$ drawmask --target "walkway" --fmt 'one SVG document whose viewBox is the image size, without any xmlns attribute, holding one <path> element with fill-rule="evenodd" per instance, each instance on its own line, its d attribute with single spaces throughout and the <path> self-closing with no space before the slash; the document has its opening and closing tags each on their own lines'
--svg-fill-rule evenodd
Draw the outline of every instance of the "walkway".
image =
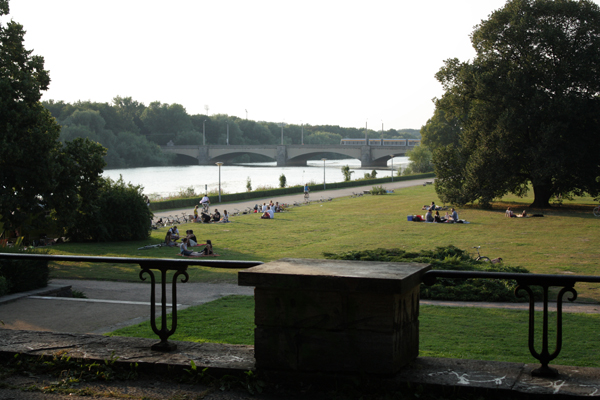
<svg viewBox="0 0 600 400">
<path fill-rule="evenodd" d="M 238 202 L 218 203 L 218 197 L 211 197 L 211 212 L 216 207 L 222 212 L 224 208 L 229 211 L 238 210 L 242 211 L 248 208 L 253 208 L 255 204 L 269 203 L 269 201 L 292 204 L 295 202 L 302 203 L 304 200 L 304 195 L 301 188 L 299 188 L 299 193 L 297 194 L 260 198 Z M 326 190 L 310 193 L 310 201 L 317 201 L 322 199 L 348 197 L 355 193 L 362 193 L 365 191 L 370 191 L 374 185 L 369 185 L 338 189 Z M 426 185 L 427 182 L 433 182 L 434 178 L 421 179 L 400 181 L 384 183 L 376 186 L 381 186 L 389 190 L 397 190 L 409 187 Z M 165 218 L 171 215 L 180 217 L 182 213 L 193 214 L 193 207 L 181 209 L 171 210 L 161 210 L 154 213 L 155 217 L 160 218 Z"/>
</svg>

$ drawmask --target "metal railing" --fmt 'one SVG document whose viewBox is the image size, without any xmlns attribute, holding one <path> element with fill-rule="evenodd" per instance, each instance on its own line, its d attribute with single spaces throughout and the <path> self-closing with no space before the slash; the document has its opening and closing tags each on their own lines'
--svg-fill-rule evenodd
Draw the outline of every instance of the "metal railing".
<svg viewBox="0 0 600 400">
<path fill-rule="evenodd" d="M 141 269 L 139 276 L 141 280 L 146 280 L 145 275 L 149 275 L 151 280 L 151 306 L 150 321 L 153 332 L 158 335 L 161 341 L 151 346 L 152 350 L 163 351 L 176 350 L 176 345 L 168 342 L 168 338 L 175 333 L 177 325 L 177 296 L 176 285 L 178 278 L 182 277 L 181 282 L 185 283 L 190 279 L 187 270 L 188 266 L 199 266 L 215 268 L 238 269 L 250 268 L 264 263 L 257 261 L 240 261 L 218 260 L 193 260 L 185 258 L 181 259 L 162 259 L 82 256 L 54 255 L 28 254 L 22 253 L 0 253 L 0 258 L 26 260 L 64 261 L 73 262 L 108 263 L 138 264 Z M 161 275 L 161 313 L 162 319 L 160 330 L 156 325 L 156 278 L 153 270 L 159 271 Z M 167 274 L 170 270 L 174 273 L 172 280 L 172 300 L 171 329 L 168 328 L 167 319 L 167 299 L 166 294 Z"/>
<path fill-rule="evenodd" d="M 577 292 L 574 287 L 577 282 L 585 282 L 600 283 L 600 276 L 550 275 L 546 274 L 512 273 L 461 271 L 439 270 L 430 270 L 423 276 L 423 283 L 430 286 L 434 284 L 437 278 L 468 279 L 493 279 L 512 280 L 516 281 L 515 296 L 520 297 L 529 296 L 529 329 L 528 342 L 529 350 L 533 357 L 542 363 L 541 367 L 531 372 L 535 376 L 554 377 L 558 376 L 558 371 L 554 368 L 549 367 L 548 363 L 559 355 L 562 347 L 562 312 L 563 296 L 567 293 L 573 295 L 567 299 L 572 303 L 577 297 Z M 551 354 L 548 348 L 548 313 L 549 287 L 561 287 L 556 300 L 556 347 Z M 540 352 L 536 352 L 534 338 L 535 328 L 534 324 L 535 318 L 535 298 L 534 293 L 530 286 L 538 286 L 542 288 L 543 295 L 542 328 L 542 347 Z"/>
</svg>

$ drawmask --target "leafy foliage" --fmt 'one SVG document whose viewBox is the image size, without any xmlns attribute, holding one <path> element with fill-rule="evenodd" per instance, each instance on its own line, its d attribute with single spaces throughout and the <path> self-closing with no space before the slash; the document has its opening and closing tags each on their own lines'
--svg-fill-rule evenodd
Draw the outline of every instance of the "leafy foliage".
<svg viewBox="0 0 600 400">
<path fill-rule="evenodd" d="M 94 197 L 86 198 L 85 202 L 88 206 L 85 211 L 79 212 L 76 223 L 69 230 L 69 237 L 74 241 L 119 241 L 140 240 L 148 237 L 150 222 L 152 214 L 145 202 L 141 186 L 135 186 L 130 183 L 125 184 L 122 177 L 117 181 L 113 181 L 109 178 L 101 180 L 101 184 L 94 193 Z"/>
<path fill-rule="evenodd" d="M 350 171 L 350 167 L 347 165 L 341 168 L 342 173 L 344 177 L 344 181 L 347 182 L 348 182 L 351 180 L 351 176 L 354 171 Z"/>
<path fill-rule="evenodd" d="M 281 174 L 279 178 L 279 187 L 281 188 L 285 188 L 287 184 L 287 179 L 285 175 L 283 174 Z"/>
<path fill-rule="evenodd" d="M 40 103 L 41 91 L 47 90 L 50 80 L 48 71 L 44 70 L 44 59 L 39 56 L 32 56 L 30 51 L 24 48 L 24 31 L 23 26 L 11 20 L 6 26 L 0 24 L 0 213 L 6 229 L 16 229 L 32 214 L 43 212 L 44 200 L 39 196 L 52 192 L 54 177 L 58 168 L 54 157 L 59 147 L 57 140 L 60 128 L 50 114 Z M 0 1 L 0 16 L 8 14 L 8 1 Z"/>
<path fill-rule="evenodd" d="M 449 59 L 436 75 L 445 90 L 443 97 L 436 100 L 436 112 L 422 130 L 424 143 L 432 147 L 436 174 L 436 192 L 446 201 L 460 205 L 476 201 L 484 205 L 508 193 L 524 196 L 531 182 L 535 197 L 532 207 L 548 207 L 550 198 L 556 195 L 588 193 L 593 196 L 600 195 L 600 185 L 595 178 L 600 175 L 599 153 L 600 109 L 600 8 L 590 1 L 512 0 L 476 27 L 470 38 L 477 54 L 473 62 L 461 62 L 457 59 Z"/>
<path fill-rule="evenodd" d="M 416 173 L 424 173 L 433 171 L 432 154 L 428 147 L 424 145 L 420 145 L 415 147 L 406 154 L 411 162 L 407 167 L 404 172 L 405 175 L 408 175 Z"/>
<path fill-rule="evenodd" d="M 5 294 L 22 292 L 45 287 L 48 285 L 49 277 L 49 269 L 47 260 L 14 260 L 13 259 L 0 259 L 0 296 L 4 290 Z M 2 248 L 2 253 L 22 253 L 45 254 L 49 252 L 44 249 L 31 250 L 31 249 L 24 250 L 21 248 L 12 247 Z"/>
<path fill-rule="evenodd" d="M 373 186 L 370 192 L 373 195 L 382 195 L 387 193 L 386 189 L 381 186 Z"/>
<path fill-rule="evenodd" d="M 530 271 L 521 267 L 511 267 L 500 264 L 494 264 L 476 261 L 465 251 L 451 245 L 446 247 L 438 247 L 434 250 L 423 250 L 419 252 L 409 252 L 399 249 L 383 249 L 352 251 L 338 254 L 332 253 L 324 253 L 325 257 L 331 259 L 367 261 L 430 263 L 433 269 L 448 270 L 498 272 L 525 273 Z M 420 298 L 438 300 L 475 301 L 507 301 L 514 302 L 523 300 L 514 296 L 515 281 L 480 279 L 438 279 L 434 285 L 430 286 L 421 285 Z"/>
</svg>

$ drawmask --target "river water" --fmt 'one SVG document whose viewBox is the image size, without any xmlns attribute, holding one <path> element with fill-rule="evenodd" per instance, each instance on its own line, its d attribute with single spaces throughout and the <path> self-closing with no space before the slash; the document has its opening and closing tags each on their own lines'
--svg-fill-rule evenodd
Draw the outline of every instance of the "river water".
<svg viewBox="0 0 600 400">
<path fill-rule="evenodd" d="M 324 168 L 323 161 L 309 161 L 307 166 L 297 167 L 277 167 L 276 162 L 221 165 L 221 193 L 237 193 L 246 191 L 246 183 L 249 176 L 253 190 L 260 188 L 278 188 L 280 175 L 285 174 L 287 181 L 287 186 L 310 184 L 322 184 L 325 176 L 325 181 L 330 183 L 344 181 L 341 167 L 348 165 L 353 172 L 352 179 L 362 178 L 365 173 L 370 173 L 371 169 L 360 169 L 360 161 L 355 159 L 327 160 Z M 104 170 L 103 176 L 116 180 L 122 175 L 124 182 L 142 186 L 144 191 L 151 199 L 166 198 L 192 187 L 197 195 L 204 194 L 206 189 L 209 192 L 218 193 L 219 179 L 219 166 L 192 165 L 188 166 L 154 167 Z M 408 157 L 394 157 L 393 162 L 394 170 L 405 167 L 409 164 Z M 377 169 L 377 177 L 391 176 L 390 166 L 392 162 L 388 161 L 388 170 Z"/>
</svg>

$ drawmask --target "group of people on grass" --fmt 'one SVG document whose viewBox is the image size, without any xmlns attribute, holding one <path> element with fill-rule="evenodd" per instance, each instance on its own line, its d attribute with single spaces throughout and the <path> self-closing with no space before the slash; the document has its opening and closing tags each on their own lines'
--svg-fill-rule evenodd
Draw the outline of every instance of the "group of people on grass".
<svg viewBox="0 0 600 400">
<path fill-rule="evenodd" d="M 284 207 L 280 205 L 279 202 L 273 203 L 272 199 L 268 205 L 266 202 L 261 206 L 258 204 L 255 205 L 254 210 L 255 213 L 261 213 L 261 219 L 274 219 L 275 212 L 282 212 Z"/>
<path fill-rule="evenodd" d="M 177 226 L 172 226 L 167 232 L 165 237 L 165 241 L 166 245 L 172 247 L 179 246 L 180 250 L 180 254 L 187 256 L 199 256 L 214 255 L 211 241 L 209 240 L 204 244 L 199 244 L 195 235 L 192 230 L 187 230 L 185 237 L 181 238 L 181 243 L 175 243 L 180 239 L 179 232 Z M 204 246 L 206 247 L 200 252 L 195 252 L 188 249 L 189 247 Z"/>
<path fill-rule="evenodd" d="M 203 211 L 199 211 L 197 204 L 194 209 L 194 215 L 193 222 L 202 223 L 225 223 L 229 222 L 229 216 L 227 210 L 224 211 L 222 216 L 219 211 L 215 207 L 214 213 L 210 214 Z"/>
<path fill-rule="evenodd" d="M 451 208 L 451 213 L 446 212 L 444 216 L 441 216 L 439 212 L 443 207 L 438 206 L 437 207 L 433 201 L 430 206 L 425 206 L 422 208 L 427 210 L 426 215 L 415 215 L 412 217 L 412 221 L 419 222 L 425 222 L 448 223 L 458 223 L 462 221 L 458 218 L 458 214 L 455 208 Z"/>
</svg>

